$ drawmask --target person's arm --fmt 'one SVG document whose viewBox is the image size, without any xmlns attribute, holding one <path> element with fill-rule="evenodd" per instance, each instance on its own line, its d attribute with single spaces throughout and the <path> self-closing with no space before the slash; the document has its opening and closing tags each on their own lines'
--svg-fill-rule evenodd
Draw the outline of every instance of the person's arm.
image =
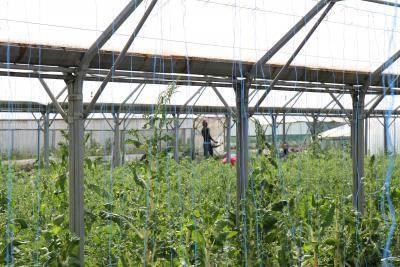
<svg viewBox="0 0 400 267">
<path fill-rule="evenodd" d="M 210 135 L 210 140 L 211 140 L 216 143 L 219 143 L 217 141 L 212 138 L 211 137 Z"/>
<path fill-rule="evenodd" d="M 216 143 L 218 142 L 212 138 L 210 133 L 210 129 L 208 127 L 208 135 L 211 141 L 215 142 Z"/>
</svg>

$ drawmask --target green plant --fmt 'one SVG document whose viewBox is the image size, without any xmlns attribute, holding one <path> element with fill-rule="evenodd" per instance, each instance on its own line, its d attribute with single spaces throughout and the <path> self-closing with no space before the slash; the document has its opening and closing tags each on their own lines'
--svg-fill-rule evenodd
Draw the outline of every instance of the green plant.
<svg viewBox="0 0 400 267">
<path fill-rule="evenodd" d="M 366 212 L 362 217 L 352 208 L 352 167 L 349 153 L 345 150 L 319 150 L 318 154 L 308 152 L 293 154 L 282 162 L 272 153 L 251 155 L 248 189 L 240 214 L 241 221 L 236 222 L 236 169 L 215 160 L 194 161 L 189 158 L 181 158 L 178 164 L 160 144 L 173 141 L 164 129 L 172 119 L 166 116 L 165 109 L 175 89 L 173 84 L 160 98 L 154 114 L 147 115 L 148 123 L 145 127 L 152 132 L 150 138 L 132 130 L 128 142 L 146 153 L 144 158 L 112 170 L 109 163 L 85 157 L 85 258 L 87 266 L 137 266 L 143 264 L 155 266 L 381 266 L 382 251 L 391 221 L 382 187 L 388 162 L 386 157 L 368 157 L 364 180 L 366 199 Z M 28 171 L 0 163 L 0 204 L 0 265 L 31 266 L 77 266 L 77 245 L 79 240 L 69 232 L 68 169 L 68 134 L 64 133 L 64 140 L 58 144 L 57 160 L 52 160 L 47 171 L 39 166 Z M 400 252 L 400 230 L 397 224 L 392 240 L 390 264 L 398 265 Z M 400 181 L 393 178 L 390 194 L 398 218 L 400 208 Z M 396 167 L 392 177 L 398 177 L 400 173 Z M 395 166 L 400 165 L 400 157 L 395 158 Z M 259 134 L 258 141 L 264 143 L 263 137 Z"/>
</svg>

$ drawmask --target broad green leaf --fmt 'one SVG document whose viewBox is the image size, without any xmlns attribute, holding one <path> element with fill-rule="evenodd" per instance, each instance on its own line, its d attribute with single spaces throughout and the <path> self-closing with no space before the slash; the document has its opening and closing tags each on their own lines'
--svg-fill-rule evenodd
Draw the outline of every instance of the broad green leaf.
<svg viewBox="0 0 400 267">
<path fill-rule="evenodd" d="M 60 225 L 64 222 L 65 216 L 62 214 L 57 216 L 53 219 L 53 223 L 56 225 Z"/>
<path fill-rule="evenodd" d="M 25 229 L 28 228 L 28 223 L 26 222 L 27 221 L 21 218 L 16 218 L 15 220 L 14 218 L 14 223 L 18 224 L 19 225 L 21 229 Z"/>
<path fill-rule="evenodd" d="M 282 200 L 277 202 L 273 204 L 272 203 L 271 210 L 274 211 L 282 211 L 285 206 L 287 206 L 288 203 L 287 200 Z"/>
<path fill-rule="evenodd" d="M 193 241 L 197 243 L 198 243 L 199 246 L 204 246 L 205 244 L 205 240 L 201 232 L 197 230 L 193 230 L 195 231 L 192 231 L 191 236 Z"/>
<path fill-rule="evenodd" d="M 230 231 L 227 236 L 226 238 L 228 239 L 232 238 L 238 234 L 238 232 L 236 231 Z"/>
</svg>

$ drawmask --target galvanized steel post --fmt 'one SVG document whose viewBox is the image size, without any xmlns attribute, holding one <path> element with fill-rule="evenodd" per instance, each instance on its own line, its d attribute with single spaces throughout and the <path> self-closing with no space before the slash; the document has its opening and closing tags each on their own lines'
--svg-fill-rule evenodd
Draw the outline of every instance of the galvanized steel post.
<svg viewBox="0 0 400 267">
<path fill-rule="evenodd" d="M 121 149 L 120 151 L 121 146 L 120 125 L 119 116 L 119 112 L 115 112 L 114 114 L 113 112 L 114 125 L 113 130 L 114 136 L 113 149 L 113 153 L 112 157 L 113 167 L 119 167 L 121 164 Z"/>
<path fill-rule="evenodd" d="M 84 167 L 83 163 L 84 159 L 84 131 L 83 108 L 83 99 L 82 95 L 83 79 L 83 74 L 78 72 L 77 76 L 73 77 L 66 81 L 68 86 L 68 115 L 69 137 L 69 223 L 70 231 L 80 238 L 79 245 L 79 262 L 82 267 L 84 264 Z"/>
<path fill-rule="evenodd" d="M 277 121 L 277 115 L 273 114 L 271 114 L 271 122 L 272 120 L 271 125 L 272 129 L 270 130 L 272 130 L 271 135 L 272 133 L 272 147 L 273 147 L 275 151 L 273 152 L 275 153 L 277 149 L 276 142 L 276 137 Z"/>
<path fill-rule="evenodd" d="M 248 163 L 249 159 L 248 142 L 248 122 L 249 114 L 248 103 L 249 87 L 248 80 L 242 80 L 235 83 L 236 102 L 237 112 L 237 119 L 236 136 L 237 164 L 236 163 L 237 174 L 237 223 L 239 223 L 239 215 L 241 210 L 242 204 L 246 198 L 246 191 L 248 180 Z"/>
<path fill-rule="evenodd" d="M 179 160 L 179 116 L 180 115 L 176 114 L 174 116 L 174 132 L 175 136 L 174 145 L 174 159 L 177 163 Z"/>
<path fill-rule="evenodd" d="M 365 134 L 364 147 L 364 151 L 365 155 L 368 155 L 368 145 L 369 131 L 368 133 L 369 124 L 368 117 L 365 117 L 365 130 L 364 128 Z"/>
<path fill-rule="evenodd" d="M 125 162 L 125 152 L 126 154 L 125 145 L 125 140 L 126 130 L 123 129 L 121 132 L 121 139 L 120 137 L 121 141 L 120 140 L 121 148 L 121 164 L 123 165 Z"/>
<path fill-rule="evenodd" d="M 226 138 L 225 142 L 226 148 L 226 159 L 228 164 L 230 163 L 231 159 L 231 121 L 232 117 L 231 114 L 226 114 Z"/>
<path fill-rule="evenodd" d="M 388 141 L 389 125 L 388 120 L 390 119 L 386 116 L 384 116 L 383 119 L 383 124 L 384 140 L 384 154 L 387 155 L 388 155 Z"/>
<path fill-rule="evenodd" d="M 49 140 L 50 136 L 49 128 L 50 124 L 49 119 L 49 112 L 47 108 L 46 107 L 46 111 L 43 115 L 43 122 L 44 140 L 44 165 L 46 169 L 48 168 L 49 164 Z"/>
<path fill-rule="evenodd" d="M 353 108 L 351 124 L 351 151 L 353 171 L 353 188 L 352 192 L 353 196 L 353 206 L 360 214 L 364 214 L 365 199 L 363 183 L 364 171 L 364 128 L 364 115 L 365 91 L 361 90 L 355 90 L 352 95 L 352 103 Z"/>
<path fill-rule="evenodd" d="M 313 115 L 312 129 L 312 141 L 315 142 L 317 141 L 317 136 L 318 132 L 317 127 L 318 129 L 318 117 L 317 115 Z"/>
<path fill-rule="evenodd" d="M 191 142 L 190 147 L 191 145 L 191 159 L 194 160 L 195 158 L 195 150 L 196 152 L 195 143 L 195 120 L 193 120 L 193 125 L 191 129 L 191 136 L 190 138 Z"/>
<path fill-rule="evenodd" d="M 282 131 L 282 142 L 285 143 L 286 141 L 286 116 L 287 115 L 283 114 L 283 118 Z"/>
</svg>

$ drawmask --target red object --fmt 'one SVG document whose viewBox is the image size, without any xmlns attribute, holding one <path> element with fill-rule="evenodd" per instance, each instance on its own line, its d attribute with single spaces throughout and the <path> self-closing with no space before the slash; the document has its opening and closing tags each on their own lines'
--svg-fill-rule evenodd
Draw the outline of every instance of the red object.
<svg viewBox="0 0 400 267">
<path fill-rule="evenodd" d="M 231 156 L 230 162 L 231 166 L 234 166 L 237 159 L 236 156 Z M 225 157 L 222 161 L 223 164 L 226 164 L 227 162 L 227 158 Z"/>
</svg>

